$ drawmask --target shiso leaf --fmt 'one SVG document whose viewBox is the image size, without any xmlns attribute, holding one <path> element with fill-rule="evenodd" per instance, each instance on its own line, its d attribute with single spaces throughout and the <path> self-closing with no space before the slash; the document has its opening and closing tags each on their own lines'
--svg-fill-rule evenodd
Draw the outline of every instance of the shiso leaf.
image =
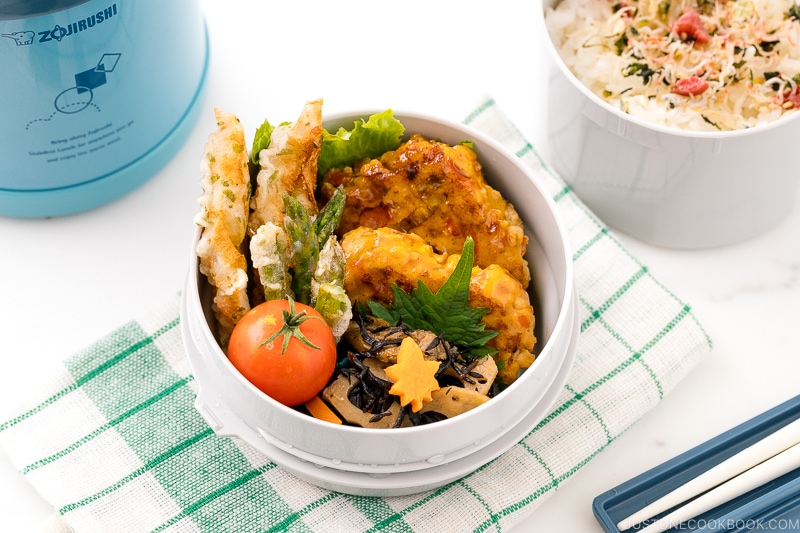
<svg viewBox="0 0 800 533">
<path fill-rule="evenodd" d="M 401 323 L 411 328 L 433 332 L 452 344 L 466 348 L 466 357 L 473 358 L 496 354 L 496 349 L 484 345 L 499 333 L 494 330 L 487 330 L 481 321 L 487 312 L 488 308 L 472 308 L 469 303 L 469 290 L 474 254 L 474 241 L 469 236 L 464 244 L 461 256 L 454 270 L 443 285 L 435 294 L 419 279 L 417 289 L 408 294 L 395 284 L 391 286 L 394 299 L 393 305 L 385 306 L 373 301 L 367 303 L 373 315 L 395 325 Z"/>
</svg>

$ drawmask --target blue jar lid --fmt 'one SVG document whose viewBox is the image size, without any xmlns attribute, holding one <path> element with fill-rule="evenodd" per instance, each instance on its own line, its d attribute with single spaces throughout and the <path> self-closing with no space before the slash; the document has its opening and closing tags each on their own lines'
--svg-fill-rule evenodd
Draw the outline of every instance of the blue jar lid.
<svg viewBox="0 0 800 533">
<path fill-rule="evenodd" d="M 87 2 L 91 0 L 0 0 L 0 20 L 14 20 L 53 13 L 67 9 Z"/>
</svg>

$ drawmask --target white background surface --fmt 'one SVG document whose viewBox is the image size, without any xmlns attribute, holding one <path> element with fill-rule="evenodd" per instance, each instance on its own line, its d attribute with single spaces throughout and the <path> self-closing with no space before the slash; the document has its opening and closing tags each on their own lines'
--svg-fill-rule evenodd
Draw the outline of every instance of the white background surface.
<svg viewBox="0 0 800 533">
<path fill-rule="evenodd" d="M 188 142 L 166 168 L 137 190 L 115 202 L 86 213 L 54 219 L 27 220 L 0 217 L 0 273 L 2 301 L 0 308 L 0 420 L 14 414 L 15 399 L 34 389 L 53 365 L 182 288 L 185 277 L 199 185 L 199 161 L 204 140 L 214 128 L 214 105 L 238 114 L 250 135 L 266 116 L 272 123 L 295 119 L 305 101 L 323 96 L 327 113 L 363 108 L 413 110 L 461 121 L 485 95 L 491 95 L 540 151 L 546 155 L 544 112 L 547 97 L 545 59 L 534 26 L 535 2 L 472 2 L 439 0 L 430 2 L 247 2 L 243 0 L 203 0 L 213 51 L 203 114 Z M 620 234 L 620 238 L 665 286 L 689 303 L 715 343 L 714 352 L 657 407 L 574 476 L 513 531 L 602 531 L 590 510 L 594 496 L 799 393 L 800 353 L 797 341 L 800 322 L 800 208 L 788 220 L 761 237 L 736 245 L 701 252 L 659 249 Z M 4 458 L 0 456 L 0 531 L 32 532 L 53 512 Z"/>
</svg>

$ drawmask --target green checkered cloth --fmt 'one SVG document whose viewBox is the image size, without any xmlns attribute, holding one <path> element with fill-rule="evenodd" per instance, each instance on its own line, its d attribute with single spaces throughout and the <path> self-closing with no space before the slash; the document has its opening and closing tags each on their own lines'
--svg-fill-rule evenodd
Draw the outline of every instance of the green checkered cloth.
<svg viewBox="0 0 800 533">
<path fill-rule="evenodd" d="M 506 530 L 534 511 L 545 499 L 658 402 L 711 350 L 711 341 L 685 303 L 658 282 L 547 165 L 491 99 L 470 114 L 466 122 L 498 139 L 532 167 L 557 205 L 570 235 L 580 307 L 580 335 L 575 366 L 553 409 L 535 429 L 503 455 L 460 480 L 433 491 L 408 496 L 384 498 L 359 497 L 327 491 L 293 477 L 246 444 L 216 435 L 193 407 L 196 389 L 179 332 L 178 296 L 125 325 L 64 362 L 59 378 L 38 388 L 38 394 L 19 409 L 19 415 L 0 425 L 0 447 L 54 510 L 53 530 L 83 532 L 334 532 L 367 531 L 420 532 L 463 531 L 486 532 Z"/>
</svg>

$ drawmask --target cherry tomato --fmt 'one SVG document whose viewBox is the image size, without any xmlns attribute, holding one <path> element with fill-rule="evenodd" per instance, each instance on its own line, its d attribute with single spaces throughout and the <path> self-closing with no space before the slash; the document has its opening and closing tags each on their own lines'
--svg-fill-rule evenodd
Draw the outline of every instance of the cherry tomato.
<svg viewBox="0 0 800 533">
<path fill-rule="evenodd" d="M 335 368 L 337 357 L 335 340 L 331 329 L 320 314 L 310 306 L 289 300 L 273 300 L 258 305 L 246 313 L 233 329 L 228 346 L 228 359 L 255 386 L 274 399 L 288 406 L 295 406 L 310 400 L 326 386 Z"/>
</svg>

